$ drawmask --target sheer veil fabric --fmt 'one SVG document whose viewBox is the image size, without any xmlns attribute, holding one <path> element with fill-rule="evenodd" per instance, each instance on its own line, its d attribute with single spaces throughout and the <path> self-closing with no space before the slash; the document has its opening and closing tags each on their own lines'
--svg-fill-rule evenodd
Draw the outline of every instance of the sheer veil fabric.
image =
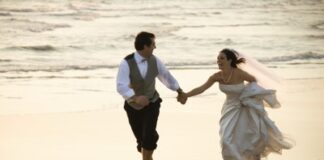
<svg viewBox="0 0 324 160">
<path fill-rule="evenodd" d="M 238 69 L 239 68 L 254 76 L 257 80 L 257 84 L 266 89 L 270 89 L 276 92 L 276 97 L 279 101 L 280 102 L 279 107 L 281 106 L 281 103 L 285 101 L 285 89 L 283 83 L 284 85 L 284 79 L 277 74 L 272 71 L 267 67 L 256 59 L 252 57 L 245 53 L 239 52 L 238 52 L 234 50 L 232 51 L 237 54 L 238 59 L 240 58 L 244 58 L 246 63 L 242 63 L 238 65 Z"/>
<path fill-rule="evenodd" d="M 238 67 L 239 68 L 247 72 L 252 75 L 257 79 L 257 83 L 264 88 L 269 89 L 279 90 L 282 87 L 281 84 L 283 80 L 283 79 L 276 74 L 274 73 L 268 68 L 266 66 L 262 64 L 254 58 L 246 54 L 233 50 L 235 54 L 236 53 L 239 59 L 240 58 L 244 58 L 246 61 L 246 63 L 239 64 Z"/>
</svg>

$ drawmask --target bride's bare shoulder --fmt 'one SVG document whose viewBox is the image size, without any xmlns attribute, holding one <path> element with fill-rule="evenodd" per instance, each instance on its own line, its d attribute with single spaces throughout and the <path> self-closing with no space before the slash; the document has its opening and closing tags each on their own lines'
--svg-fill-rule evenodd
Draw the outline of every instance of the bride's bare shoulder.
<svg viewBox="0 0 324 160">
<path fill-rule="evenodd" d="M 246 75 L 250 74 L 249 73 L 239 68 L 235 68 L 235 70 L 237 74 L 242 76 Z"/>
<path fill-rule="evenodd" d="M 235 71 L 238 73 L 242 74 L 247 73 L 245 71 L 239 68 L 235 68 Z"/>
<path fill-rule="evenodd" d="M 237 75 L 242 78 L 244 78 L 242 79 L 250 82 L 255 81 L 256 81 L 255 77 L 249 73 L 239 68 L 236 68 Z"/>
<path fill-rule="evenodd" d="M 210 76 L 210 78 L 214 80 L 215 81 L 220 81 L 221 79 L 221 71 L 219 71 Z"/>
</svg>

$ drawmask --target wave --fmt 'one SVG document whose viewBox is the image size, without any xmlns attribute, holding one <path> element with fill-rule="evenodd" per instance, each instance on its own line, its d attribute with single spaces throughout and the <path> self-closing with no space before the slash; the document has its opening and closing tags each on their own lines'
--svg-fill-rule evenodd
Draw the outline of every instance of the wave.
<svg viewBox="0 0 324 160">
<path fill-rule="evenodd" d="M 199 62 L 191 62 L 185 61 L 187 62 L 168 62 L 164 64 L 167 66 L 172 66 L 170 67 L 179 66 L 197 66 L 195 67 L 200 66 L 206 66 L 215 65 L 216 63 L 215 61 L 211 61 Z"/>
<path fill-rule="evenodd" d="M 217 25 L 186 25 L 178 26 L 181 28 L 196 28 L 211 27 L 239 27 L 254 26 L 266 26 L 271 24 L 269 23 L 247 23 L 245 24 L 227 24 L 221 25 L 223 24 Z"/>
<path fill-rule="evenodd" d="M 48 13 L 47 15 L 56 17 L 60 17 L 71 18 L 77 20 L 91 21 L 101 17 L 103 18 L 105 17 L 101 15 L 96 13 L 92 13 L 80 11 L 70 11 L 72 12 L 68 11 L 70 12 L 64 12 L 52 13 Z"/>
<path fill-rule="evenodd" d="M 105 65 L 95 66 L 97 65 L 89 66 L 80 66 L 74 65 L 76 66 L 71 66 L 59 67 L 61 66 L 46 68 L 47 67 L 41 68 L 42 67 L 26 68 L 16 68 L 4 69 L 0 69 L 0 73 L 13 73 L 11 72 L 18 73 L 41 72 L 46 72 L 53 73 L 66 71 L 73 70 L 88 71 L 102 69 L 115 69 L 119 67 L 119 65 Z M 185 70 L 186 69 L 212 69 L 216 67 L 216 63 L 210 62 L 212 63 L 184 63 L 178 62 L 180 63 L 167 63 L 166 65 L 170 70 L 177 69 Z M 11 79 L 24 79 L 35 78 L 54 79 L 65 78 L 69 78 L 69 77 L 59 76 L 44 76 L 40 77 L 24 76 L 3 76 L 4 78 Z M 83 77 L 70 77 L 70 78 L 86 79 L 91 77 L 87 77 L 81 76 Z M 109 79 L 112 77 L 100 77 L 105 79 Z"/>
<path fill-rule="evenodd" d="M 0 73 L 15 72 L 19 73 L 24 72 L 60 72 L 70 70 L 78 70 L 85 71 L 89 70 L 106 69 L 114 69 L 118 68 L 119 64 L 118 63 L 114 64 L 107 65 L 103 64 L 98 65 L 96 64 L 85 65 L 83 64 L 67 65 L 62 64 L 60 65 L 51 66 L 35 65 L 37 66 L 19 65 L 11 66 L 10 68 L 4 67 L 0 67 Z M 308 64 L 317 65 L 323 65 L 324 54 L 320 54 L 312 52 L 301 53 L 301 54 L 285 56 L 280 56 L 268 58 L 260 58 L 256 60 L 266 64 L 271 64 L 270 68 L 274 68 L 278 67 L 278 63 L 272 63 L 275 62 L 281 62 L 285 65 L 310 65 Z M 180 61 L 180 60 L 168 62 L 166 61 L 165 65 L 170 69 L 206 69 L 217 68 L 216 60 L 212 60 L 198 61 L 193 61 L 195 60 L 189 61 L 188 60 Z M 33 46 L 31 47 L 26 47 L 22 49 L 41 50 L 39 51 L 46 50 L 55 50 L 55 48 L 51 46 Z M 7 59 L 0 59 L 0 61 L 7 62 L 11 61 Z M 46 77 L 49 78 L 61 78 L 59 77 Z"/>
<path fill-rule="evenodd" d="M 66 24 L 56 24 L 48 23 L 40 21 L 34 21 L 27 19 L 7 18 L 9 19 L 4 19 L 0 20 L 0 23 L 8 24 L 7 26 L 11 29 L 21 30 L 26 31 L 38 33 L 48 31 L 52 31 L 59 28 L 66 28 L 71 27 L 70 25 Z"/>
<path fill-rule="evenodd" d="M 14 50 L 23 50 L 21 49 L 25 50 L 40 51 L 55 51 L 56 49 L 56 48 L 50 45 L 37 45 L 35 46 L 18 46 L 8 47 L 5 49 Z"/>
<path fill-rule="evenodd" d="M 85 71 L 89 70 L 106 69 L 114 69 L 118 67 L 118 65 L 64 65 L 60 66 L 38 66 L 21 68 L 20 68 L 0 69 L 0 73 L 15 72 L 19 73 L 22 72 L 60 72 L 70 70 L 81 70 Z"/>
<path fill-rule="evenodd" d="M 312 60 L 312 59 L 316 60 L 320 59 L 324 59 L 324 54 L 320 54 L 312 52 L 307 52 L 305 53 L 297 54 L 295 55 L 281 56 L 269 58 L 265 58 L 259 59 L 258 60 L 262 62 L 287 62 L 295 60 Z"/>
<path fill-rule="evenodd" d="M 40 51 L 44 52 L 49 51 L 54 51 L 68 49 L 74 49 L 81 50 L 85 48 L 82 46 L 75 45 L 61 46 L 44 45 L 35 45 L 33 46 L 13 46 L 4 48 L 1 50 L 23 50 Z M 108 47 L 114 48 L 116 46 L 114 45 L 109 45 Z M 1 63 L 1 58 L 0 61 Z"/>
<path fill-rule="evenodd" d="M 11 60 L 9 59 L 0 59 L 0 63 L 3 62 L 11 62 Z"/>
<path fill-rule="evenodd" d="M 4 76 L 1 78 L 10 79 L 34 79 L 32 78 L 40 79 L 87 79 L 96 78 L 107 79 L 111 79 L 114 77 L 106 76 L 99 77 L 83 76 L 55 76 L 52 75 L 48 76 Z"/>
<path fill-rule="evenodd" d="M 1 7 L 0 10 L 10 12 L 31 12 L 38 11 L 35 9 L 21 8 L 22 9 L 9 8 L 5 8 Z"/>
<path fill-rule="evenodd" d="M 324 62 L 317 62 L 319 61 L 312 62 L 308 61 L 309 60 L 315 60 L 324 59 L 324 54 L 320 54 L 312 52 L 305 52 L 307 53 L 295 54 L 297 55 L 280 56 L 268 58 L 258 58 L 257 60 L 261 62 L 267 63 L 272 62 L 286 62 L 286 64 L 290 64 L 294 65 L 299 64 L 324 64 Z M 166 63 L 167 66 L 194 66 L 198 67 L 201 66 L 205 66 L 216 65 L 216 62 L 213 60 L 214 61 L 196 62 L 185 62 L 177 63 L 179 62 L 170 63 Z M 296 60 L 302 60 L 302 62 L 292 62 Z M 303 61 L 306 60 L 308 60 L 305 62 Z"/>
<path fill-rule="evenodd" d="M 324 62 L 289 62 L 285 64 L 292 65 L 305 65 L 309 64 L 314 65 L 323 65 L 324 63 Z"/>
<path fill-rule="evenodd" d="M 285 80 L 323 80 L 324 78 L 324 77 L 306 77 L 302 78 L 288 78 Z"/>
<path fill-rule="evenodd" d="M 266 26 L 271 24 L 269 23 L 249 23 L 245 24 L 235 24 L 221 25 L 210 25 L 210 27 L 238 27 L 253 26 Z"/>
<path fill-rule="evenodd" d="M 56 4 L 45 2 L 46 3 L 37 3 L 29 2 L 28 1 L 28 5 L 21 3 L 17 2 L 13 2 L 12 5 L 7 5 L 9 6 L 3 5 L 5 6 L 0 6 L 0 11 L 10 12 L 23 13 L 40 12 L 55 12 L 60 11 L 65 9 L 65 7 L 64 5 Z M 35 5 L 36 3 L 38 4 L 36 5 Z"/>
<path fill-rule="evenodd" d="M 324 35 L 309 35 L 306 37 L 316 39 L 322 39 L 320 40 L 324 39 Z"/>
<path fill-rule="evenodd" d="M 320 30 L 324 30 L 324 22 L 319 23 L 314 25 L 312 25 L 312 28 Z"/>
<path fill-rule="evenodd" d="M 5 12 L 6 13 L 1 13 L 0 11 L 0 16 L 11 16 L 11 13 Z"/>
</svg>

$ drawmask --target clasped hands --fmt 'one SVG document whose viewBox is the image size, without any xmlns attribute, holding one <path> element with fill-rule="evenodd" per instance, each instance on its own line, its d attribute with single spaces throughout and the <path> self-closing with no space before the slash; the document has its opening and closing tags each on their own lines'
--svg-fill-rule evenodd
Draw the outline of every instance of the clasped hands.
<svg viewBox="0 0 324 160">
<path fill-rule="evenodd" d="M 188 98 L 186 94 L 187 93 L 181 92 L 179 94 L 178 92 L 177 101 L 180 102 L 181 104 L 185 104 Z"/>
</svg>

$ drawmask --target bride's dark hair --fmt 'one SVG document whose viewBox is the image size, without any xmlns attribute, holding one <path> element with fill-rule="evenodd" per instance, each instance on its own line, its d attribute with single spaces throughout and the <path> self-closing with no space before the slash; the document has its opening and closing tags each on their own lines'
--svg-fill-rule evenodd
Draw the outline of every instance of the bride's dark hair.
<svg viewBox="0 0 324 160">
<path fill-rule="evenodd" d="M 225 48 L 221 50 L 220 53 L 224 53 L 227 59 L 228 60 L 232 60 L 231 62 L 231 66 L 235 68 L 237 68 L 237 65 L 241 63 L 245 63 L 245 59 L 243 58 L 238 58 L 239 55 L 238 52 L 233 49 Z"/>
</svg>

